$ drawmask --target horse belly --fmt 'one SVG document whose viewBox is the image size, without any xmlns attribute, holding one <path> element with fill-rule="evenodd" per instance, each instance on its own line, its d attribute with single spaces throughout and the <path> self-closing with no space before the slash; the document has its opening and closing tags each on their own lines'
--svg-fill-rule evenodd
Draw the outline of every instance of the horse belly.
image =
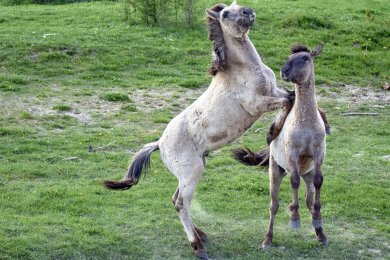
<svg viewBox="0 0 390 260">
<path fill-rule="evenodd" d="M 270 146 L 271 150 L 271 154 L 274 158 L 277 164 L 286 171 L 291 173 L 291 169 L 290 169 L 288 161 L 288 157 L 285 149 L 283 148 L 286 146 L 277 146 L 274 139 Z M 300 175 L 303 175 L 311 171 L 314 167 L 314 162 L 312 157 L 310 156 L 300 156 L 298 162 L 298 171 Z"/>
<path fill-rule="evenodd" d="M 227 118 L 223 120 L 218 120 L 219 122 L 214 121 L 206 130 L 205 128 L 206 136 L 206 145 L 207 143 L 206 151 L 213 151 L 218 149 L 232 142 L 241 136 L 247 129 L 251 127 L 254 122 L 255 122 L 256 118 L 252 117 L 248 117 L 248 115 L 237 117 L 240 118 L 236 121 L 234 117 Z"/>
</svg>

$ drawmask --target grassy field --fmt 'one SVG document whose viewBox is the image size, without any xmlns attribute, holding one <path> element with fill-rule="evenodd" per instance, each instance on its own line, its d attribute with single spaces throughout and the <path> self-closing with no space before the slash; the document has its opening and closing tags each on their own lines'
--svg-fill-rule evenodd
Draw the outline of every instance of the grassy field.
<svg viewBox="0 0 390 260">
<path fill-rule="evenodd" d="M 158 139 L 167 122 L 199 96 L 211 81 L 206 72 L 211 60 L 207 31 L 202 23 L 203 10 L 215 3 L 203 0 L 197 3 L 197 25 L 191 29 L 168 23 L 162 28 L 137 25 L 125 21 L 121 3 L 101 2 L 52 6 L 0 6 L 0 160 L 0 259 L 194 259 L 193 254 L 170 200 L 178 182 L 163 165 L 157 152 L 152 158 L 152 171 L 128 192 L 106 191 L 101 185 L 102 180 L 122 178 L 130 158 L 143 144 Z M 289 53 L 289 46 L 300 41 L 311 46 L 324 42 L 326 48 L 316 62 L 319 105 L 327 111 L 333 132 L 327 139 L 327 156 L 324 167 L 325 180 L 322 192 L 324 227 L 330 241 L 329 247 L 324 248 L 315 241 L 309 214 L 304 206 L 302 186 L 300 192 L 302 228 L 296 232 L 288 228 L 288 206 L 291 200 L 291 190 L 287 177 L 283 182 L 280 198 L 281 205 L 276 220 L 274 247 L 265 252 L 258 248 L 267 229 L 269 197 L 268 178 L 266 171 L 239 165 L 230 158 L 230 149 L 244 144 L 255 150 L 265 145 L 265 133 L 275 114 L 267 114 L 232 145 L 210 154 L 206 171 L 195 194 L 192 210 L 194 222 L 208 233 L 211 242 L 207 246 L 209 256 L 214 259 L 322 258 L 327 259 L 388 259 L 390 255 L 390 140 L 390 92 L 382 90 L 384 83 L 390 81 L 390 7 L 387 0 L 365 1 L 263 1 L 238 1 L 254 8 L 257 14 L 257 23 L 249 35 L 266 64 L 277 72 Z M 346 112 L 376 113 L 376 116 L 342 116 Z M 292 87 L 280 81 L 278 85 Z"/>
</svg>

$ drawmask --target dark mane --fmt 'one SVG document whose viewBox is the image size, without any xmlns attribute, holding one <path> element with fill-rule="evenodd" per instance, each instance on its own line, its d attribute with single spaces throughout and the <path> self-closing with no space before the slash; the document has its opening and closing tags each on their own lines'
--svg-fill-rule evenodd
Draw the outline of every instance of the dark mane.
<svg viewBox="0 0 390 260">
<path fill-rule="evenodd" d="M 212 65 L 207 72 L 214 77 L 218 71 L 223 70 L 226 65 L 225 46 L 225 42 L 223 36 L 223 32 L 220 23 L 217 19 L 213 19 L 207 16 L 206 21 L 209 33 L 208 37 L 213 43 L 213 58 Z M 227 6 L 224 4 L 217 4 L 210 8 L 210 10 L 218 13 L 223 10 Z"/>
<path fill-rule="evenodd" d="M 293 55 L 294 54 L 300 52 L 306 52 L 310 53 L 310 51 L 305 45 L 301 44 L 296 44 L 298 45 L 293 45 L 295 46 L 291 47 L 291 51 Z"/>
</svg>

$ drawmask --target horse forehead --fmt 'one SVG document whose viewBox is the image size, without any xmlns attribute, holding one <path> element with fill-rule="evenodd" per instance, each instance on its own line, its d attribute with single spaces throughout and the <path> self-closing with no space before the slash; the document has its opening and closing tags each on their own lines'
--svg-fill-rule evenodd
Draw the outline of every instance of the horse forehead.
<svg viewBox="0 0 390 260">
<path fill-rule="evenodd" d="M 235 1 L 231 4 L 231 5 L 226 7 L 225 9 L 227 9 L 234 12 L 234 11 L 238 11 L 241 7 L 242 6 L 237 5 Z"/>
<path fill-rule="evenodd" d="M 291 61 L 297 58 L 305 56 L 309 56 L 310 58 L 310 54 L 307 52 L 299 52 L 297 53 L 292 54 L 288 57 L 288 61 Z"/>
</svg>

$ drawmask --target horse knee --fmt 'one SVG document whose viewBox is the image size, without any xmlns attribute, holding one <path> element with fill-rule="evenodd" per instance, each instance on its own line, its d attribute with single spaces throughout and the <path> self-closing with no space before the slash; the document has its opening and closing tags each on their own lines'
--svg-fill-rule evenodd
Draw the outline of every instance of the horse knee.
<svg viewBox="0 0 390 260">
<path fill-rule="evenodd" d="M 178 197 L 174 203 L 174 206 L 177 212 L 180 213 L 180 211 L 184 208 L 183 206 L 183 202 L 182 198 Z"/>
<path fill-rule="evenodd" d="M 179 188 L 177 188 L 176 191 L 172 197 L 172 200 L 171 200 L 174 206 L 176 205 L 176 202 L 178 198 L 179 194 Z"/>
<path fill-rule="evenodd" d="M 277 201 L 271 201 L 269 209 L 270 214 L 272 215 L 276 215 L 277 212 L 279 208 L 279 202 Z"/>
<path fill-rule="evenodd" d="M 290 178 L 290 182 L 293 189 L 298 189 L 300 185 L 300 178 L 299 174 L 292 174 Z"/>
<path fill-rule="evenodd" d="M 320 211 L 321 209 L 321 204 L 317 202 L 315 202 L 313 206 L 313 209 L 316 211 Z"/>
<path fill-rule="evenodd" d="M 320 173 L 314 175 L 314 179 L 313 181 L 314 187 L 317 189 L 315 190 L 320 190 L 322 186 L 323 180 L 323 176 L 321 172 L 318 172 Z"/>
<path fill-rule="evenodd" d="M 293 212 L 298 212 L 299 209 L 299 205 L 297 204 L 291 204 L 289 207 L 290 211 Z"/>
</svg>

